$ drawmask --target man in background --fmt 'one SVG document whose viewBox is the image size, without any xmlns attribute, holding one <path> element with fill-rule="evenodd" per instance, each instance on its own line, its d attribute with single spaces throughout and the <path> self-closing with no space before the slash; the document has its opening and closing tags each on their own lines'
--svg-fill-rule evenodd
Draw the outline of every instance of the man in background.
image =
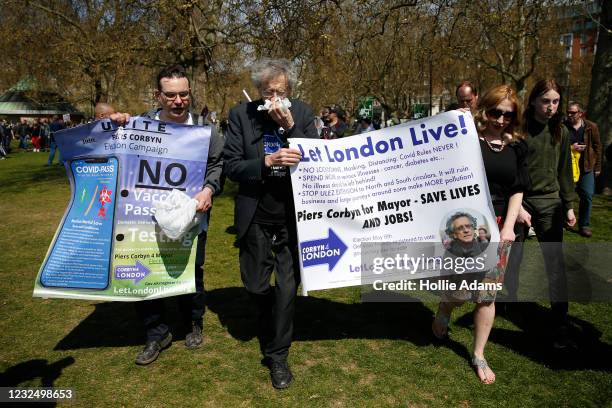
<svg viewBox="0 0 612 408">
<path fill-rule="evenodd" d="M 478 90 L 471 82 L 467 81 L 463 81 L 457 86 L 456 91 L 456 95 L 458 106 L 458 108 L 463 108 L 470 109 L 473 115 L 476 110 L 478 102 Z"/>
<path fill-rule="evenodd" d="M 66 128 L 62 118 L 58 115 L 53 116 L 53 122 L 49 125 L 49 129 L 50 133 L 49 138 L 50 142 L 49 143 L 49 155 L 48 159 L 47 166 L 52 166 L 54 158 L 57 151 L 57 145 L 55 140 L 55 136 L 56 132 Z M 64 164 L 61 160 L 61 157 L 58 157 L 59 166 Z"/>
<path fill-rule="evenodd" d="M 595 177 L 599 176 L 601 172 L 602 152 L 602 146 L 599 131 L 596 124 L 585 119 L 585 113 L 582 104 L 571 100 L 568 105 L 567 114 L 567 119 L 565 124 L 570 133 L 570 144 L 572 152 L 576 152 L 580 153 L 579 165 L 580 175 L 578 182 L 576 184 L 576 191 L 580 199 L 578 220 L 579 234 L 587 238 L 592 236 L 592 230 L 590 225 L 590 221 L 592 205 L 592 199 L 595 189 Z"/>
<path fill-rule="evenodd" d="M 110 115 L 115 113 L 115 110 L 113 106 L 107 103 L 102 102 L 98 102 L 100 103 L 97 103 L 94 109 L 94 114 L 95 120 L 105 119 L 110 117 Z"/>
</svg>

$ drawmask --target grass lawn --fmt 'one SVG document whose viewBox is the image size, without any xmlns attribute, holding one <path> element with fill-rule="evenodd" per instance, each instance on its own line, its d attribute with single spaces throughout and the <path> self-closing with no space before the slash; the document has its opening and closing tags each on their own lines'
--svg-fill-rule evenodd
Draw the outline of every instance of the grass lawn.
<svg viewBox="0 0 612 408">
<path fill-rule="evenodd" d="M 497 317 L 485 354 L 497 376 L 497 382 L 490 386 L 481 385 L 468 364 L 472 338 L 471 305 L 465 305 L 454 312 L 448 344 L 433 343 L 430 328 L 436 303 L 362 303 L 359 287 L 315 292 L 297 299 L 294 340 L 289 359 L 296 381 L 288 390 L 277 392 L 271 387 L 267 370 L 261 366 L 253 309 L 241 284 L 234 238 L 226 229 L 233 224 L 233 198 L 235 186 L 228 184 L 225 193 L 215 201 L 206 259 L 207 312 L 205 316 L 205 345 L 193 352 L 183 346 L 184 334 L 178 326 L 173 330 L 176 341 L 151 366 L 139 367 L 132 362 L 143 343 L 143 329 L 131 303 L 32 298 L 34 280 L 69 198 L 69 186 L 62 166 L 45 167 L 46 153 L 17 153 L 0 162 L 0 248 L 3 260 L 0 273 L 0 385 L 27 387 L 70 387 L 76 391 L 76 400 L 57 405 L 87 407 L 302 406 L 332 406 L 489 407 L 500 406 L 600 407 L 612 406 L 612 309 L 611 303 L 570 303 L 570 311 L 580 351 L 559 354 L 552 351 L 547 339 L 548 304 L 526 304 L 521 321 Z M 612 261 L 610 238 L 612 230 L 612 198 L 597 196 L 593 216 L 594 236 L 589 241 L 569 232 L 566 239 Z M 526 257 L 521 275 L 541 274 L 541 260 Z M 170 316 L 179 322 L 175 302 L 170 299 Z M 610 293 L 611 280 L 596 282 Z M 571 259 L 567 265 L 581 266 L 583 260 Z"/>
</svg>

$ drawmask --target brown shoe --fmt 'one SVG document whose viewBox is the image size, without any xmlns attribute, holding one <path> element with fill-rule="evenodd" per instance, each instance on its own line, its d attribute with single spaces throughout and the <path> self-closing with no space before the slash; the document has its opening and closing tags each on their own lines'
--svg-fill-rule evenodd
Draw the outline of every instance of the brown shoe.
<svg viewBox="0 0 612 408">
<path fill-rule="evenodd" d="M 592 232 L 591 228 L 587 227 L 581 227 L 579 231 L 579 234 L 584 237 L 589 238 L 592 236 Z"/>
</svg>

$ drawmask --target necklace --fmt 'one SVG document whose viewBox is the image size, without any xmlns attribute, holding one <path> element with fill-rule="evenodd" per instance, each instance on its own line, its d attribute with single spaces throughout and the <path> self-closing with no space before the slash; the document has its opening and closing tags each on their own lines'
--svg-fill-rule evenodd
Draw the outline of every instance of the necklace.
<svg viewBox="0 0 612 408">
<path fill-rule="evenodd" d="M 501 144 L 499 145 L 495 144 L 495 145 L 490 142 L 486 137 L 480 137 L 481 140 L 484 140 L 487 145 L 491 151 L 498 153 L 502 151 L 504 151 L 503 150 L 505 146 L 505 142 L 502 137 L 501 142 Z"/>
</svg>

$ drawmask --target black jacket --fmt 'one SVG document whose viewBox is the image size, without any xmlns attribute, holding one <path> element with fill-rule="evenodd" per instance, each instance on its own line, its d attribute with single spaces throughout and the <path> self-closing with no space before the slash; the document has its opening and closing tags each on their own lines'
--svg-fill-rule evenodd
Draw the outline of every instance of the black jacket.
<svg viewBox="0 0 612 408">
<path fill-rule="evenodd" d="M 268 113 L 264 111 L 257 111 L 257 106 L 263 104 L 262 100 L 255 101 L 241 104 L 231 109 L 229 114 L 228 127 L 223 154 L 225 174 L 233 181 L 239 182 L 239 190 L 236 198 L 235 213 L 235 223 L 238 231 L 237 235 L 239 239 L 245 234 L 252 220 L 263 192 L 266 170 L 264 160 L 263 135 L 265 118 Z M 318 134 L 314 125 L 314 117 L 312 109 L 304 103 L 298 100 L 291 100 L 292 105 L 289 109 L 294 120 L 294 126 L 291 131 L 285 134 L 287 138 L 308 138 L 319 139 Z"/>
</svg>

